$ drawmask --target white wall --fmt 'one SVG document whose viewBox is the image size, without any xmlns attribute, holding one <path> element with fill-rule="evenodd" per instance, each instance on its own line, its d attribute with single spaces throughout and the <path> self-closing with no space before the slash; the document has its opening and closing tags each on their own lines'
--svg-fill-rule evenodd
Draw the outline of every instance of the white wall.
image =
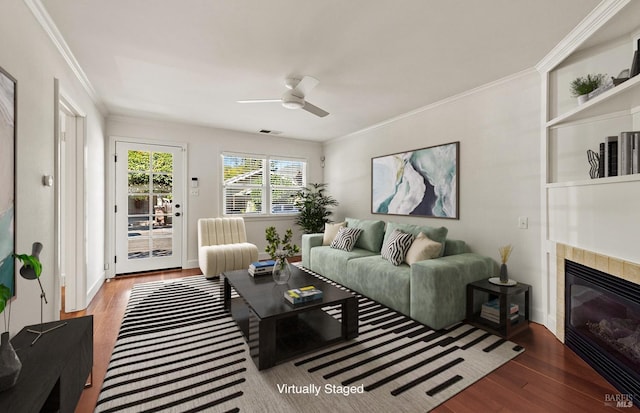
<svg viewBox="0 0 640 413">
<path fill-rule="evenodd" d="M 104 119 L 83 89 L 30 11 L 23 1 L 3 1 L 0 16 L 0 65 L 17 80 L 17 131 L 16 164 L 17 183 L 16 194 L 16 253 L 30 253 L 32 243 L 36 241 L 42 242 L 44 247 L 41 257 L 43 265 L 41 280 L 50 302 L 44 309 L 44 321 L 58 319 L 58 313 L 55 300 L 56 288 L 54 277 L 54 188 L 42 186 L 42 174 L 54 174 L 54 78 L 59 78 L 61 89 L 87 114 L 87 133 L 88 153 L 90 165 L 87 171 L 87 184 L 92 190 L 87 199 L 89 207 L 88 226 L 90 257 L 87 276 L 88 284 L 103 277 L 102 242 L 104 234 L 102 195 L 104 191 L 103 176 L 104 143 L 103 139 Z M 17 296 L 12 306 L 11 332 L 16 334 L 23 326 L 40 322 L 40 294 L 38 283 L 25 280 L 17 275 Z"/>
<path fill-rule="evenodd" d="M 187 262 L 183 266 L 191 268 L 198 267 L 197 234 L 197 220 L 201 218 L 222 216 L 221 191 L 221 171 L 220 156 L 222 152 L 237 152 L 255 154 L 280 155 L 307 159 L 308 165 L 307 182 L 322 182 L 322 169 L 320 165 L 320 158 L 322 154 L 322 147 L 320 143 L 300 140 L 280 138 L 275 136 L 252 134 L 192 125 L 127 117 L 114 116 L 107 119 L 107 132 L 110 137 L 119 137 L 187 144 L 188 151 L 186 185 L 190 185 L 191 177 L 199 178 L 199 196 L 189 196 L 187 202 L 188 223 L 187 232 Z M 262 253 L 266 245 L 265 236 L 265 228 L 274 224 L 280 233 L 288 228 L 294 229 L 295 239 L 299 245 L 300 239 L 299 229 L 294 223 L 291 217 L 276 217 L 260 218 L 250 217 L 245 219 L 248 241 L 256 244 Z M 111 258 L 114 254 L 107 253 Z M 106 244 L 112 245 L 112 240 Z"/>
<path fill-rule="evenodd" d="M 336 220 L 347 216 L 448 227 L 450 238 L 465 240 L 473 251 L 499 260 L 498 247 L 511 243 L 514 249 L 508 264 L 510 277 L 533 286 L 532 303 L 533 319 L 544 323 L 540 238 L 540 77 L 535 71 L 528 71 L 512 77 L 430 106 L 407 116 L 353 135 L 332 140 L 325 145 L 326 166 L 324 180 L 329 183 L 329 192 L 341 203 L 336 212 Z M 460 220 L 371 215 L 371 157 L 447 143 L 460 140 Z M 529 227 L 525 230 L 517 228 L 520 216 L 528 218 Z"/>
</svg>

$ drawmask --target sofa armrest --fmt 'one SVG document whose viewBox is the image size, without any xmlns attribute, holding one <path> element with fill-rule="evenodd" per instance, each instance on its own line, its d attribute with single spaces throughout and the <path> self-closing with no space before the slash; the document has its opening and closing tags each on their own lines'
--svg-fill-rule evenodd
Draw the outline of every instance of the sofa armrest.
<svg viewBox="0 0 640 413">
<path fill-rule="evenodd" d="M 310 252 L 311 248 L 323 245 L 323 241 L 324 233 L 315 233 L 313 234 L 302 234 L 302 265 L 306 268 L 311 268 L 310 259 Z"/>
<path fill-rule="evenodd" d="M 411 317 L 435 329 L 441 329 L 464 319 L 466 315 L 466 285 L 471 282 L 491 277 L 497 274 L 498 270 L 497 264 L 493 259 L 474 253 L 463 253 L 430 260 L 421 261 L 411 265 Z"/>
</svg>

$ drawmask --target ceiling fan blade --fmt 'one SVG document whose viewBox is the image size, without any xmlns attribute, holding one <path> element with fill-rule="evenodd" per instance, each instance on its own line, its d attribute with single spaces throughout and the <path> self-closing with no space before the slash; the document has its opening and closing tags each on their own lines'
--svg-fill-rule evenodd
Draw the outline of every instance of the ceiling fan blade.
<svg viewBox="0 0 640 413">
<path fill-rule="evenodd" d="M 293 88 L 292 92 L 300 97 L 300 92 L 304 96 L 315 87 L 319 84 L 319 80 L 310 76 L 304 76 L 297 85 Z"/>
<path fill-rule="evenodd" d="M 249 100 L 241 100 L 235 101 L 238 103 L 280 103 L 283 101 L 280 99 L 251 99 Z"/>
<path fill-rule="evenodd" d="M 301 108 L 317 116 L 322 117 L 329 115 L 329 113 L 322 109 L 314 105 L 307 101 L 305 101 L 305 105 Z"/>
</svg>

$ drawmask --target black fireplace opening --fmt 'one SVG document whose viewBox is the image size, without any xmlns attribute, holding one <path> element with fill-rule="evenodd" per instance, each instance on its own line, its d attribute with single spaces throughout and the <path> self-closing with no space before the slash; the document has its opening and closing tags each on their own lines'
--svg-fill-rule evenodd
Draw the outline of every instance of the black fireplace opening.
<svg viewBox="0 0 640 413">
<path fill-rule="evenodd" d="M 636 407 L 640 401 L 640 286 L 631 282 L 565 259 L 565 344 L 575 352 L 612 384 L 619 392 L 632 400 Z"/>
</svg>

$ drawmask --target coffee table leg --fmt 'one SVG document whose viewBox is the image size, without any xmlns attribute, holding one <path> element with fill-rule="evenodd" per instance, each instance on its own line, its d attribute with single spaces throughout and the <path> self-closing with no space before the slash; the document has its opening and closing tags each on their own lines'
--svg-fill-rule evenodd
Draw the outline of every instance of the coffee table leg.
<svg viewBox="0 0 640 413">
<path fill-rule="evenodd" d="M 344 301 L 342 305 L 342 334 L 343 338 L 348 339 L 354 338 L 358 336 L 358 301 L 356 297 L 352 297 Z"/>
<path fill-rule="evenodd" d="M 226 277 L 224 277 L 223 292 L 223 300 L 224 310 L 228 312 L 231 308 L 230 303 L 231 305 L 231 287 Z"/>
<path fill-rule="evenodd" d="M 251 347 L 256 346 L 252 352 L 251 350 L 251 355 L 259 370 L 270 368 L 276 364 L 276 323 L 274 319 L 258 319 L 252 311 L 250 314 L 251 321 L 257 321 L 257 329 L 250 328 L 250 333 L 251 337 L 249 341 Z"/>
</svg>

